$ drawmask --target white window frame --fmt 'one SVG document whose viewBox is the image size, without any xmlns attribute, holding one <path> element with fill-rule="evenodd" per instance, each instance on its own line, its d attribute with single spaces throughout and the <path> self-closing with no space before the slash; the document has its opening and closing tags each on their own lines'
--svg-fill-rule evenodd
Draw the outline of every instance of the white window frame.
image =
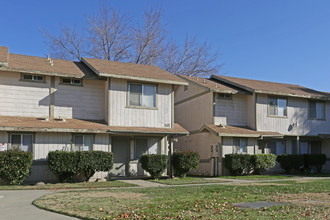
<svg viewBox="0 0 330 220">
<path fill-rule="evenodd" d="M 73 151 L 80 151 L 84 151 L 83 149 L 85 148 L 83 147 L 88 147 L 90 146 L 86 146 L 85 143 L 85 138 L 86 136 L 90 136 L 92 139 L 92 145 L 90 150 L 87 151 L 93 151 L 94 149 L 94 135 L 90 134 L 75 134 L 73 138 L 74 142 L 73 141 L 74 148 L 73 146 Z M 76 137 L 78 136 L 82 136 L 83 138 L 83 144 L 81 147 L 80 145 L 78 150 L 76 148 Z"/>
<path fill-rule="evenodd" d="M 288 99 L 283 97 L 269 97 L 268 100 L 268 116 L 275 117 L 287 117 L 288 113 Z M 284 115 L 280 115 L 278 114 L 279 110 L 278 112 L 279 104 L 279 99 L 281 100 L 285 100 L 286 102 L 285 113 Z M 271 107 L 270 102 L 271 99 L 276 99 L 276 102 L 277 114 L 271 114 L 270 105 Z"/>
<path fill-rule="evenodd" d="M 25 151 L 27 152 L 31 152 L 32 154 L 33 150 L 34 136 L 34 135 L 30 133 L 11 133 L 10 136 L 10 146 L 11 150 L 13 148 L 12 137 L 14 135 L 19 135 L 21 136 L 20 147 L 20 151 L 23 144 L 23 137 L 24 135 L 28 135 L 31 136 L 32 143 L 31 144 L 31 151 Z"/>
<path fill-rule="evenodd" d="M 60 80 L 60 84 L 67 85 L 77 86 L 81 86 L 83 85 L 82 83 L 82 79 L 77 78 L 73 78 L 61 77 Z M 70 83 L 64 82 L 62 81 L 65 80 L 70 80 Z M 76 80 L 78 80 L 81 82 L 77 83 L 73 82 Z"/>
<path fill-rule="evenodd" d="M 325 118 L 326 112 L 326 103 L 322 101 L 314 100 L 309 100 L 308 105 L 308 119 L 313 120 L 325 120 L 326 116 Z M 311 117 L 311 112 L 310 110 L 312 101 L 313 102 L 315 102 L 315 114 L 317 111 L 317 103 L 319 103 L 323 104 L 323 116 L 322 118 L 318 118 L 317 115 L 317 113 L 315 117 Z"/>
<path fill-rule="evenodd" d="M 152 84 L 147 84 L 137 83 L 131 82 L 133 83 L 128 83 L 128 98 L 127 105 L 130 107 L 149 108 L 157 108 L 157 86 Z M 141 105 L 131 105 L 130 103 L 131 85 L 141 85 L 142 89 L 141 99 L 140 101 Z M 144 95 L 145 86 L 154 87 L 155 91 L 154 101 L 154 105 L 152 106 L 144 106 L 144 101 L 143 103 L 144 97 L 143 99 Z"/>
<path fill-rule="evenodd" d="M 237 137 L 233 138 L 233 153 L 236 154 L 247 154 L 248 142 L 248 138 L 236 138 Z M 242 149 L 245 149 L 241 147 L 241 143 L 243 139 L 246 141 L 245 150 L 244 152 Z M 235 144 L 235 140 L 239 140 L 239 144 L 240 142 L 239 146 L 236 146 Z M 236 150 L 236 147 L 239 147 L 239 151 Z"/>
<path fill-rule="evenodd" d="M 41 83 L 45 82 L 45 76 L 41 75 L 31 74 L 26 74 L 22 73 L 21 76 L 21 80 L 23 81 L 38 82 L 43 82 Z M 24 76 L 31 76 L 31 79 L 25 79 Z M 38 79 L 38 77 L 42 77 L 42 79 Z"/>
</svg>

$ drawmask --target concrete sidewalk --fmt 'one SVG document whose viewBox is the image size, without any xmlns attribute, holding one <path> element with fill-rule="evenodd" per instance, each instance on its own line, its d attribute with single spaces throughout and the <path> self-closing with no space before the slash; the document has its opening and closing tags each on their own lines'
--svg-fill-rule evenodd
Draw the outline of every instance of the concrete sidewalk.
<svg viewBox="0 0 330 220">
<path fill-rule="evenodd" d="M 39 198 L 44 195 L 55 192 L 54 191 L 40 190 L 14 190 L 10 191 L 0 191 L 0 220 L 34 220 L 38 219 L 49 220 L 74 219 L 77 219 L 71 217 L 47 211 L 35 207 L 32 203 L 35 199 Z"/>
</svg>

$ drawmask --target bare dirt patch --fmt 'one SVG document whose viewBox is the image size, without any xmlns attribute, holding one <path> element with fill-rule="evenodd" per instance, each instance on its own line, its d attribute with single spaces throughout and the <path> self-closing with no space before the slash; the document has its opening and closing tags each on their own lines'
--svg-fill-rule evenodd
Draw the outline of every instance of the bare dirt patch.
<svg viewBox="0 0 330 220">
<path fill-rule="evenodd" d="M 330 193 L 306 193 L 302 194 L 282 194 L 275 196 L 275 200 L 279 202 L 288 203 L 292 203 L 300 205 L 310 204 L 311 205 L 320 205 L 328 207 L 330 207 Z"/>
<path fill-rule="evenodd" d="M 233 183 L 235 184 L 231 184 L 229 185 L 242 186 L 249 186 L 253 185 L 258 186 L 271 186 L 269 185 L 284 186 L 289 185 L 289 184 L 273 183 Z"/>
<path fill-rule="evenodd" d="M 312 182 L 315 180 L 296 180 L 296 183 L 307 183 Z"/>
</svg>

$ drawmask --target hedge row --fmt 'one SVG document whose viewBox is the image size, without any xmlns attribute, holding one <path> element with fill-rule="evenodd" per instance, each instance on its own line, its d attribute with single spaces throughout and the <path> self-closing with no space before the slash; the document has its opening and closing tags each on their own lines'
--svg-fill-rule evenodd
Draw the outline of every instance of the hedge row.
<svg viewBox="0 0 330 220">
<path fill-rule="evenodd" d="M 292 155 L 288 155 L 284 154 L 282 155 L 278 155 L 276 160 L 280 163 L 281 168 L 285 170 L 287 173 L 294 172 L 298 172 L 302 170 L 303 171 L 307 173 L 310 173 L 314 167 L 317 173 L 321 173 L 322 169 L 322 167 L 326 162 L 326 155 L 324 154 L 308 154 Z"/>
<path fill-rule="evenodd" d="M 260 174 L 270 168 L 275 167 L 276 157 L 274 154 L 256 154 L 252 155 L 246 154 L 226 154 L 225 157 L 225 167 L 230 171 L 231 175 L 241 175 L 256 174 Z"/>
<path fill-rule="evenodd" d="M 58 178 L 60 182 L 72 182 L 79 173 L 83 174 L 85 181 L 88 181 L 96 172 L 101 171 L 110 171 L 113 166 L 113 153 L 109 152 L 97 151 L 82 151 L 76 152 L 58 151 L 48 152 L 48 162 L 49 168 Z"/>
<path fill-rule="evenodd" d="M 188 172 L 194 169 L 197 169 L 199 165 L 199 154 L 194 152 L 175 152 L 172 156 L 172 161 L 171 161 L 174 169 L 174 173 L 176 177 L 177 176 L 181 178 L 185 176 Z M 151 154 L 149 155 L 142 155 L 140 159 L 141 164 L 142 168 L 150 174 L 153 179 L 157 179 L 160 177 L 167 167 L 168 159 L 167 155 L 161 155 Z"/>
<path fill-rule="evenodd" d="M 174 170 L 174 175 L 181 178 L 185 177 L 188 172 L 192 170 L 196 169 L 199 167 L 199 163 L 200 157 L 198 153 L 194 152 L 174 152 L 172 156 L 172 163 Z"/>
<path fill-rule="evenodd" d="M 20 184 L 24 182 L 28 176 L 29 176 L 32 165 L 32 159 L 33 161 L 32 153 L 28 152 L 21 151 L 21 150 L 16 149 L 14 150 L 9 150 L 1 152 L 0 153 L 0 178 L 8 184 L 14 185 L 15 184 Z"/>
</svg>

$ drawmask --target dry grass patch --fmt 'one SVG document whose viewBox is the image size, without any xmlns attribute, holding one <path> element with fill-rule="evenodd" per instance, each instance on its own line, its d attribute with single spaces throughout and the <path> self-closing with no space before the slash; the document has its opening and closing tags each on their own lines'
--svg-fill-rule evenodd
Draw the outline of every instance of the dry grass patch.
<svg viewBox="0 0 330 220">
<path fill-rule="evenodd" d="M 276 197 L 277 201 L 287 203 L 293 203 L 299 205 L 303 204 L 320 205 L 328 207 L 330 207 L 330 193 L 306 193 L 302 194 L 281 194 Z"/>
</svg>

